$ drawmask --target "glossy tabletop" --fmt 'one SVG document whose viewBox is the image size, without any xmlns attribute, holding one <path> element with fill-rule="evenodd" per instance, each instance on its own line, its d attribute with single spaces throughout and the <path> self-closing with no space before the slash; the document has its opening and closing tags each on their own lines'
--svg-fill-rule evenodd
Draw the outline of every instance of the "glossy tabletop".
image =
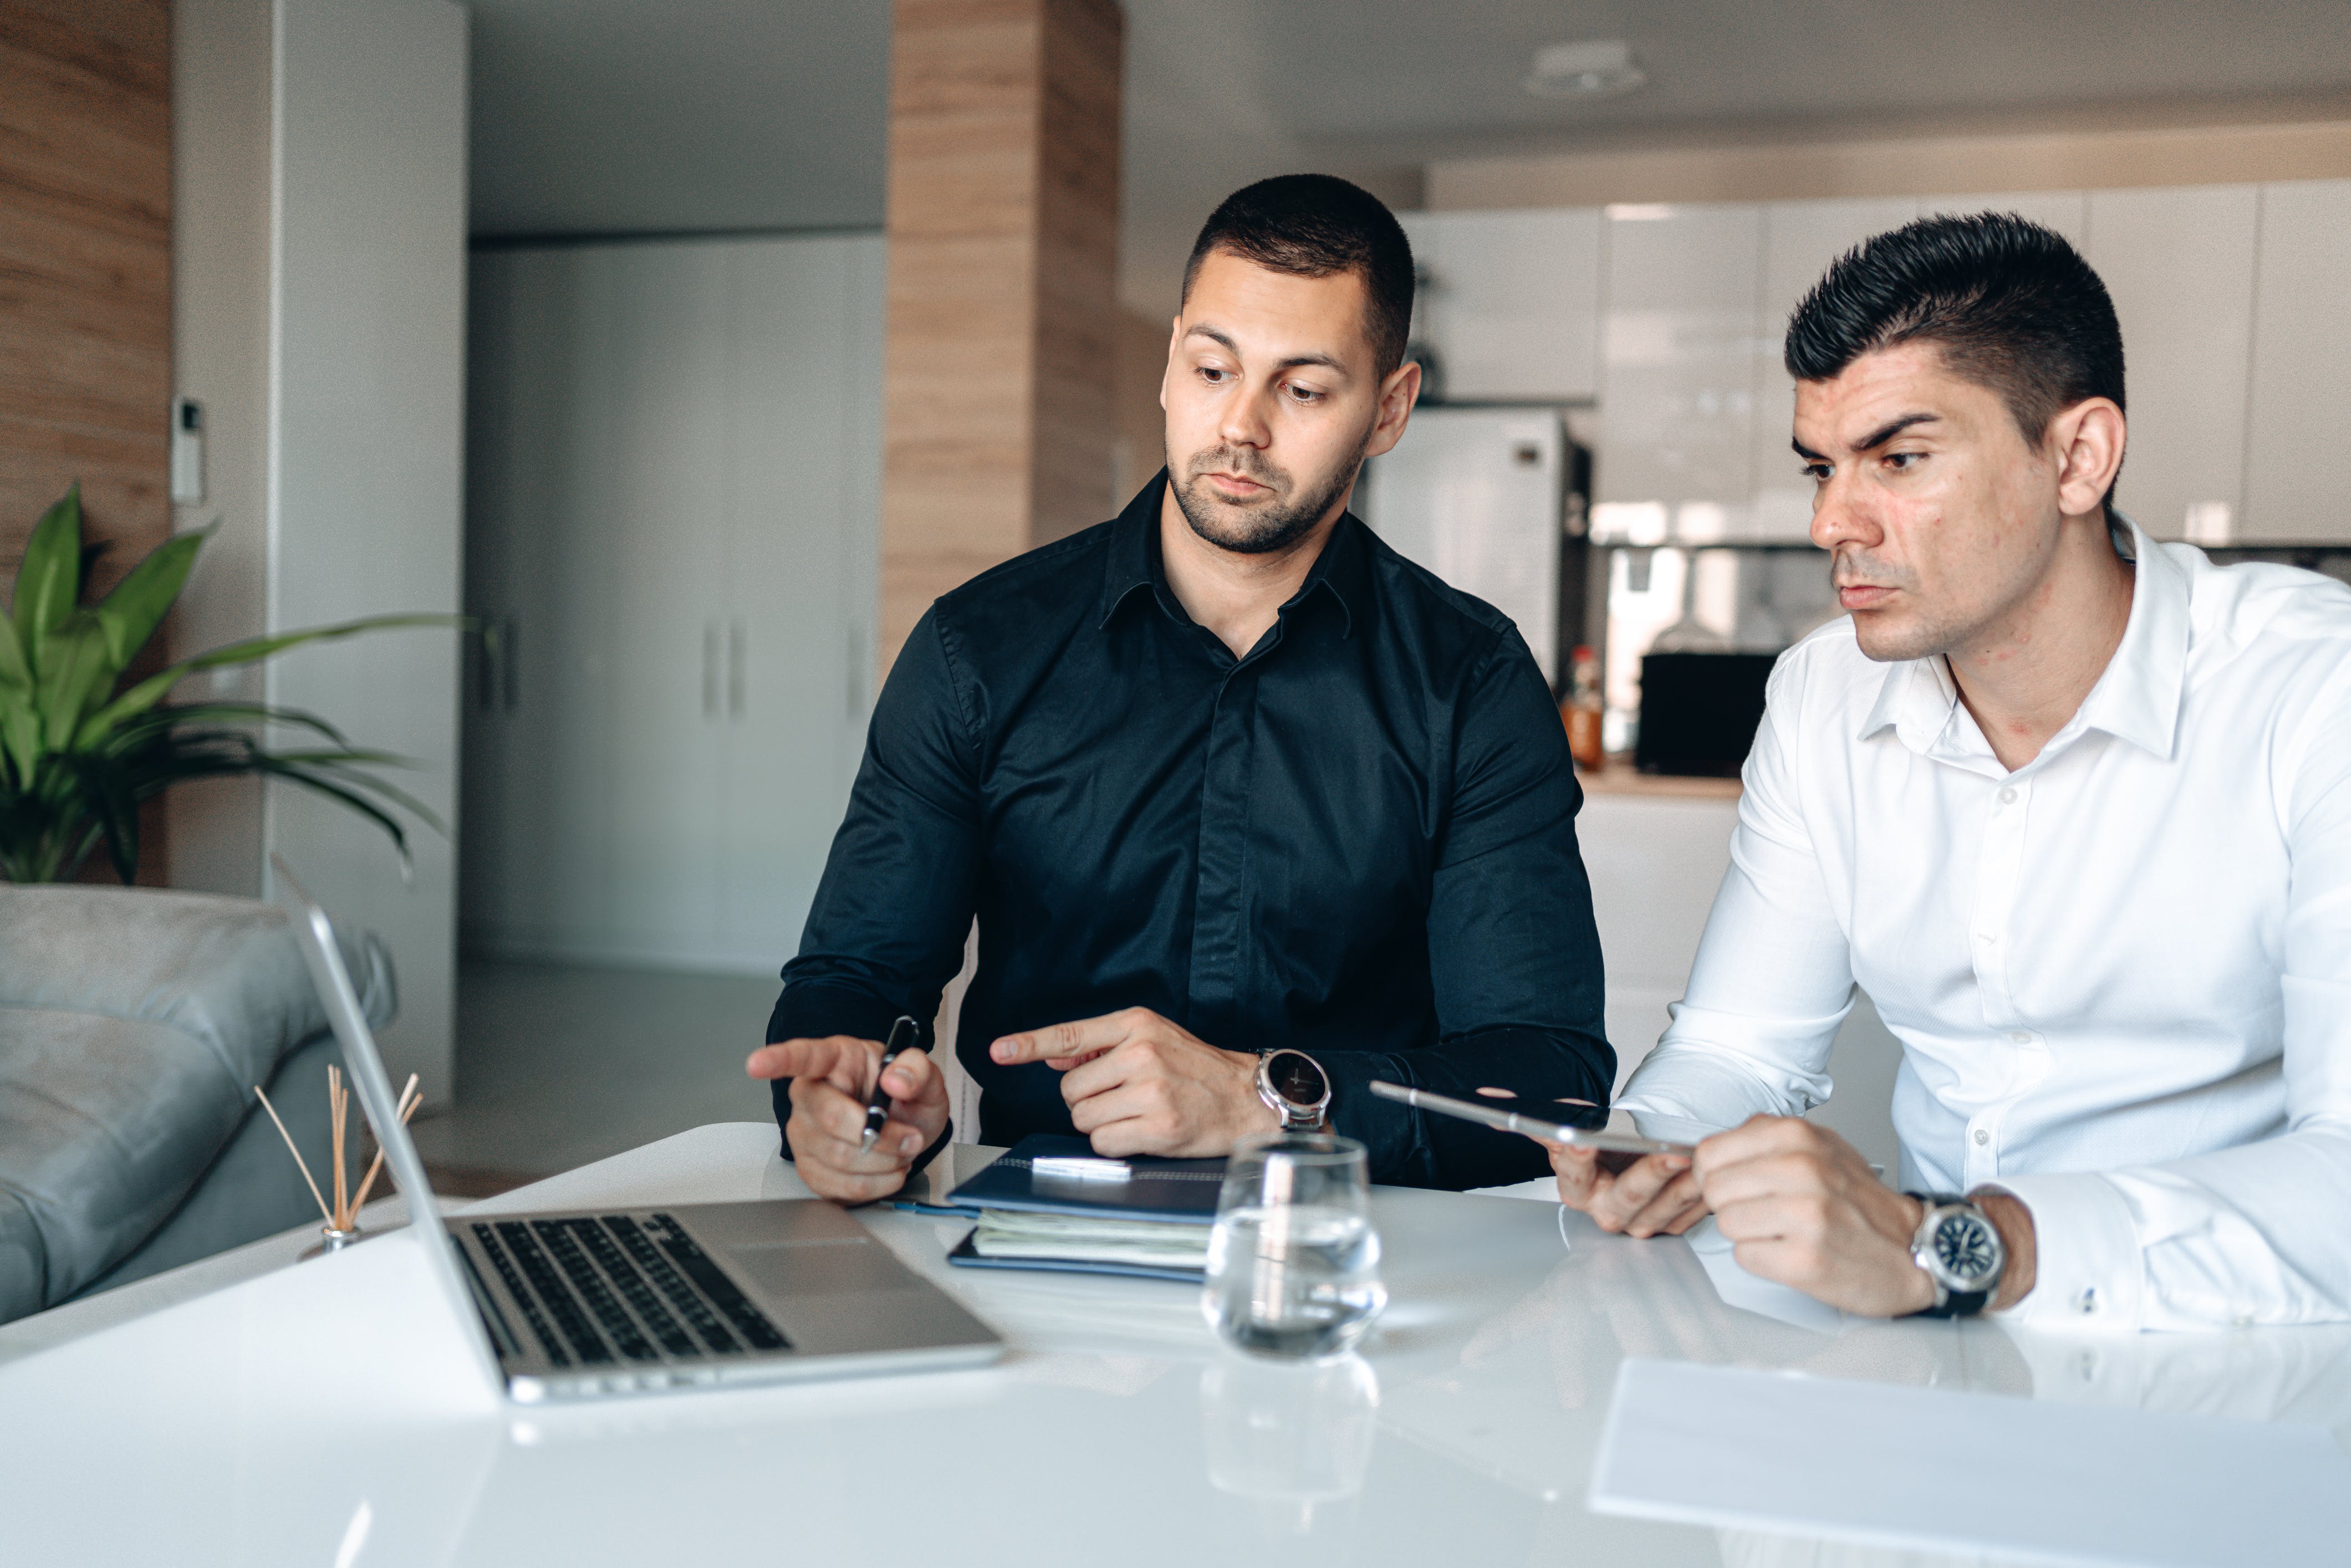
<svg viewBox="0 0 2351 1568">
<path fill-rule="evenodd" d="M 1941 1560 L 1823 1541 L 1612 1517 L 1585 1504 L 1619 1368 L 1630 1357 L 1783 1370 L 1834 1379 L 2300 1424 L 2351 1433 L 2351 1331 L 2329 1328 L 2072 1342 L 2013 1336 L 1992 1323 L 1860 1322 L 1757 1291 L 1687 1243 L 1606 1238 L 1547 1201 L 1381 1188 L 1374 1196 L 1392 1303 L 1363 1357 L 1304 1371 L 1251 1362 L 1220 1348 L 1200 1318 L 1196 1288 L 1144 1281 L 953 1270 L 942 1260 L 964 1223 L 880 1208 L 859 1211 L 878 1238 L 1005 1333 L 1012 1351 L 988 1370 L 519 1409 L 503 1405 L 471 1371 L 403 1233 L 234 1286 L 0 1366 L 0 1562 L 363 1564 L 705 1562 L 1191 1563 L 1287 1556 L 1370 1563 L 1916 1563 Z M 769 1124 L 708 1126 L 475 1206 L 478 1211 L 802 1196 Z M 2260 1560 L 2261 1520 L 2246 1521 L 2247 1562 Z M 965 1175 L 987 1153 L 956 1149 Z"/>
</svg>

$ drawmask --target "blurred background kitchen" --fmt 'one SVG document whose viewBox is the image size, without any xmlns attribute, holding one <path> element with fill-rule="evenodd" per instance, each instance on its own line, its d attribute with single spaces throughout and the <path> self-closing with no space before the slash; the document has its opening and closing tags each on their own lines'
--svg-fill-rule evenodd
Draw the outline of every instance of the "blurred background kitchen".
<svg viewBox="0 0 2351 1568">
<path fill-rule="evenodd" d="M 1366 475 L 1357 510 L 1398 548 L 1517 619 L 1583 740 L 1590 799 L 1582 823 L 1608 967 L 1610 1031 L 1627 1072 L 1667 1021 L 1718 881 L 1770 659 L 1836 611 L 1808 526 L 1778 339 L 1796 298 L 1845 247 L 1927 212 L 2014 209 L 2071 235 L 2113 288 L 2129 351 L 2131 450 L 2118 500 L 2158 537 L 2351 575 L 2351 13 L 2337 0 L 1984 0 L 1419 4 L 1385 0 L 117 0 L 103 6 L 12 2 L 1 49 L 0 119 L 57 144 L 129 148 L 59 172 L 27 133 L 0 142 L 0 178 L 93 181 L 92 202 L 120 200 L 123 167 L 166 170 L 166 195 L 136 200 L 150 311 L 108 351 L 203 411 L 203 479 L 167 505 L 161 420 L 141 402 L 92 523 L 126 541 L 220 521 L 174 628 L 180 647 L 368 610 L 462 609 L 497 632 L 458 657 L 385 645 L 304 665 L 277 695 L 352 717 L 357 737 L 420 758 L 419 789 L 454 821 L 403 883 L 365 825 L 235 782 L 188 791 L 151 848 L 151 881 L 257 894 L 270 848 L 293 849 L 341 912 L 392 940 L 404 995 L 387 1049 L 426 1084 L 420 1139 L 455 1187 L 492 1188 L 710 1120 L 765 1117 L 766 1090 L 742 1079 L 840 818 L 874 689 L 928 600 L 991 563 L 1110 516 L 1161 464 L 1157 385 L 1186 249 L 1214 201 L 1255 177 L 1313 168 L 1355 178 L 1399 210 L 1424 272 L 1415 337 L 1429 390 L 1402 444 Z M 1863 998 L 1840 1040 L 1827 1120 L 1887 1165 L 1894 1048 Z M 47 433 L 60 404 L 0 427 L 7 548 L 95 450 Z M 163 92 L 158 145 L 119 98 Z M 96 318 L 64 312 L 35 325 L 69 338 Z"/>
</svg>

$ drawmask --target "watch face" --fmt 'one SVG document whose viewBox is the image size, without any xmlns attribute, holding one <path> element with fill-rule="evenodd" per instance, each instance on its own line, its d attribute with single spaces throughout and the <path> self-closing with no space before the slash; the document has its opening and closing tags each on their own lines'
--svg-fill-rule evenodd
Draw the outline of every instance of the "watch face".
<svg viewBox="0 0 2351 1568">
<path fill-rule="evenodd" d="M 1267 1060 L 1268 1079 L 1276 1094 L 1291 1104 L 1304 1108 L 1317 1106 L 1328 1092 L 1328 1082 L 1319 1065 L 1301 1052 L 1285 1050 L 1271 1054 Z"/>
<path fill-rule="evenodd" d="M 1973 1214 L 1960 1213 L 1947 1217 L 1935 1230 L 1932 1244 L 1938 1260 L 1951 1278 L 1968 1286 L 1990 1277 L 1997 1264 L 1998 1239 L 1987 1222 Z"/>
</svg>

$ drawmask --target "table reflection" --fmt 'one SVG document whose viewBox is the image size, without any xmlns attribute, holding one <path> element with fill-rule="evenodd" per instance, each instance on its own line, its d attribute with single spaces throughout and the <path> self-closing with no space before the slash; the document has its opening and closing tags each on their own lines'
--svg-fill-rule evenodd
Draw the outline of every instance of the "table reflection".
<svg viewBox="0 0 2351 1568">
<path fill-rule="evenodd" d="M 1371 1365 L 1357 1355 L 1317 1364 L 1286 1364 L 1226 1353 L 1211 1362 L 1200 1375 L 1199 1407 L 1208 1480 L 1217 1492 L 1240 1505 L 1227 1511 L 1248 1536 L 1304 1536 L 1338 1522 L 1352 1523 L 1352 1506 L 1364 1490 L 1376 1439 L 1380 1384 Z"/>
</svg>

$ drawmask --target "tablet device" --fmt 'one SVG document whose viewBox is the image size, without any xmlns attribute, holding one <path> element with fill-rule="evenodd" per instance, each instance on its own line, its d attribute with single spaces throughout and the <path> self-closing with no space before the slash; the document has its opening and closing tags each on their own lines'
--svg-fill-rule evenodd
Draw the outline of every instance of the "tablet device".
<svg viewBox="0 0 2351 1568">
<path fill-rule="evenodd" d="M 1688 1155 L 1694 1153 L 1695 1143 L 1656 1135 L 1660 1129 L 1643 1130 L 1634 1113 L 1610 1110 L 1584 1101 L 1570 1099 L 1541 1100 L 1493 1091 L 1481 1091 L 1478 1100 L 1465 1100 L 1383 1081 L 1373 1081 L 1369 1086 L 1374 1094 L 1432 1113 L 1470 1121 L 1501 1131 L 1625 1156 L 1661 1154 Z M 1685 1130 L 1682 1124 L 1675 1123 L 1674 1131 Z"/>
</svg>

